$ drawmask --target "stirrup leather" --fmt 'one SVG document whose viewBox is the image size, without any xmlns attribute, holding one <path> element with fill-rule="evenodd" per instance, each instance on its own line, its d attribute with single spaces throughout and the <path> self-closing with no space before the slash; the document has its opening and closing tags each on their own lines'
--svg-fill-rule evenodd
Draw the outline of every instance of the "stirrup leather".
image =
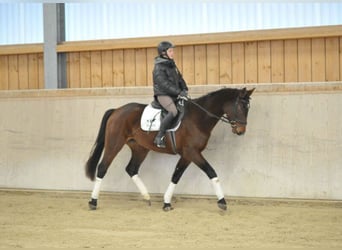
<svg viewBox="0 0 342 250">
<path fill-rule="evenodd" d="M 165 148 L 166 147 L 165 142 L 165 137 L 164 135 L 160 137 L 158 136 L 154 139 L 154 143 L 157 147 L 161 148 Z"/>
</svg>

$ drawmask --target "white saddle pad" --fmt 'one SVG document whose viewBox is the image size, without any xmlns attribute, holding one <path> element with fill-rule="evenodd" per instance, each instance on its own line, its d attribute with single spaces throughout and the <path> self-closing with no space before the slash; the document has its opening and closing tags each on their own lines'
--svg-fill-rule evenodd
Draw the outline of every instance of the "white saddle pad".
<svg viewBox="0 0 342 250">
<path fill-rule="evenodd" d="M 161 122 L 161 109 L 159 109 L 153 108 L 151 104 L 150 104 L 146 106 L 141 117 L 141 129 L 145 131 L 159 131 Z M 177 130 L 180 125 L 181 122 L 179 122 L 174 128 L 167 130 L 169 131 L 173 131 Z"/>
</svg>

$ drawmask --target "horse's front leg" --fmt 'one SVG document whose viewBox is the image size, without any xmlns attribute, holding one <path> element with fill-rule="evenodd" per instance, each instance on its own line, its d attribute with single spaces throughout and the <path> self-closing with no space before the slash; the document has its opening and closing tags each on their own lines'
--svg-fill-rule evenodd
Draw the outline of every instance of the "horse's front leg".
<svg viewBox="0 0 342 250">
<path fill-rule="evenodd" d="M 168 211 L 173 210 L 171 203 L 172 198 L 175 188 L 184 172 L 190 163 L 192 161 L 189 161 L 183 158 L 180 158 L 173 173 L 171 181 L 164 195 L 164 204 L 163 209 L 164 211 Z"/>
<path fill-rule="evenodd" d="M 217 197 L 218 199 L 217 203 L 219 208 L 223 210 L 227 210 L 227 204 L 224 197 L 224 194 L 221 187 L 218 177 L 213 177 L 215 178 L 211 178 L 212 183 Z"/>
<path fill-rule="evenodd" d="M 224 197 L 224 193 L 223 192 L 217 175 L 214 169 L 213 168 L 200 153 L 194 153 L 192 154 L 193 158 L 193 161 L 200 169 L 204 171 L 211 181 L 216 195 L 218 200 L 217 203 L 219 208 L 223 210 L 227 210 L 227 204 Z"/>
<path fill-rule="evenodd" d="M 146 157 L 149 151 L 149 150 L 144 148 L 139 145 L 134 141 L 131 141 L 127 144 L 130 148 L 132 153 L 131 158 L 127 166 L 126 167 L 126 171 L 127 173 L 135 184 L 140 192 L 143 198 L 147 203 L 148 205 L 152 205 L 151 204 L 150 196 L 147 189 L 145 185 L 141 179 L 138 175 L 139 169 L 142 163 Z"/>
</svg>

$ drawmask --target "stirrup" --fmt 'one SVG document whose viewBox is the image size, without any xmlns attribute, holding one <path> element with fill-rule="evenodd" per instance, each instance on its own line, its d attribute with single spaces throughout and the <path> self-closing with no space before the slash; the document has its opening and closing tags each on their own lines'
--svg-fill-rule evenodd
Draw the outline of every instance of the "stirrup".
<svg viewBox="0 0 342 250">
<path fill-rule="evenodd" d="M 165 136 L 159 137 L 157 136 L 154 140 L 154 144 L 159 148 L 164 148 L 166 147 L 165 140 Z"/>
</svg>

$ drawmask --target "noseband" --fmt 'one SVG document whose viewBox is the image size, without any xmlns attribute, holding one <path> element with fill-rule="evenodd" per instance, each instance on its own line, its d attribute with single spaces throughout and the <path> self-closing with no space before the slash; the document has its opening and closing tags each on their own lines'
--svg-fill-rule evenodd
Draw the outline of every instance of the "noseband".
<svg viewBox="0 0 342 250">
<path fill-rule="evenodd" d="M 247 123 L 246 121 L 242 121 L 238 119 L 237 118 L 237 111 L 238 107 L 239 97 L 238 97 L 235 102 L 234 109 L 234 118 L 236 119 L 230 119 L 227 114 L 222 114 L 224 115 L 220 117 L 212 113 L 204 108 L 200 105 L 194 102 L 190 99 L 187 100 L 199 108 L 203 111 L 209 116 L 226 123 L 230 124 L 232 128 L 236 128 L 237 127 L 237 123 L 243 125 L 247 125 Z M 241 100 L 243 103 L 244 101 L 247 106 L 249 109 L 249 102 L 245 100 Z"/>
<path fill-rule="evenodd" d="M 235 102 L 234 108 L 234 112 L 233 117 L 236 119 L 229 119 L 228 115 L 226 114 L 223 115 L 220 119 L 221 121 L 224 117 L 226 123 L 230 123 L 233 128 L 236 127 L 237 127 L 236 123 L 243 125 L 247 125 L 247 123 L 246 121 L 242 121 L 238 119 L 237 120 L 237 115 L 238 103 L 240 98 L 238 97 Z M 248 110 L 249 108 L 249 102 L 246 100 L 241 99 L 241 102 L 243 102 L 243 105 L 246 105 Z"/>
</svg>

